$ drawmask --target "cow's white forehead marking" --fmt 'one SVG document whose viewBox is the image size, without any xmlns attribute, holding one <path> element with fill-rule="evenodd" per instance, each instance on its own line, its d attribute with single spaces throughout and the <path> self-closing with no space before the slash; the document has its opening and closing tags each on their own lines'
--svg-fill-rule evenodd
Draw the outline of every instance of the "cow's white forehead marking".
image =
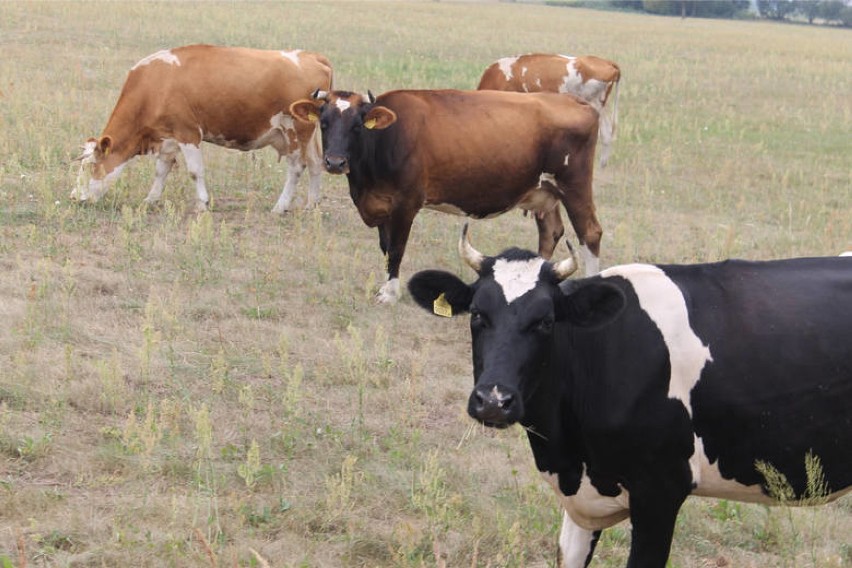
<svg viewBox="0 0 852 568">
<path fill-rule="evenodd" d="M 337 99 L 334 104 L 338 109 L 342 112 L 350 108 L 351 104 L 350 102 L 344 99 Z"/>
<path fill-rule="evenodd" d="M 506 80 L 511 80 L 513 76 L 511 68 L 518 59 L 516 55 L 515 57 L 505 57 L 498 60 L 497 63 L 500 69 L 503 73 Z"/>
<path fill-rule="evenodd" d="M 280 51 L 281 55 L 285 58 L 288 59 L 298 66 L 300 65 L 299 54 L 302 50 L 296 49 L 298 50 L 286 51 Z"/>
<path fill-rule="evenodd" d="M 495 261 L 493 269 L 494 278 L 503 291 L 507 304 L 512 302 L 534 288 L 538 282 L 541 267 L 545 261 L 540 256 L 532 259 L 520 261 L 508 261 L 504 259 L 499 259 Z"/>
<path fill-rule="evenodd" d="M 131 69 L 131 71 L 139 67 L 150 64 L 155 61 L 160 61 L 177 66 L 181 65 L 179 58 L 170 50 L 161 50 L 144 58 L 135 64 Z"/>
<path fill-rule="evenodd" d="M 705 346 L 690 326 L 689 315 L 682 292 L 674 282 L 659 268 L 655 266 L 638 264 L 632 264 L 609 268 L 601 272 L 602 277 L 620 276 L 629 281 L 638 297 L 640 306 L 660 330 L 669 353 L 671 373 L 668 396 L 680 400 L 684 405 L 690 416 L 692 416 L 690 393 L 699 380 L 704 365 L 713 360 L 708 346 Z"/>
</svg>

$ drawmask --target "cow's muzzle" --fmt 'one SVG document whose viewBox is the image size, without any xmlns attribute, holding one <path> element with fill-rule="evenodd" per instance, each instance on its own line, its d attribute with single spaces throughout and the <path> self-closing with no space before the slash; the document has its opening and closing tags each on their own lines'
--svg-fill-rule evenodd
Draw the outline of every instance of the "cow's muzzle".
<svg viewBox="0 0 852 568">
<path fill-rule="evenodd" d="M 324 159 L 324 166 L 327 172 L 331 174 L 347 174 L 349 170 L 348 158 L 340 156 L 326 155 Z"/>
<path fill-rule="evenodd" d="M 490 427 L 501 428 L 506 428 L 519 420 L 521 416 L 521 404 L 518 396 L 514 393 L 501 388 L 495 385 L 485 387 L 476 387 L 470 397 L 468 411 L 471 417 Z"/>
</svg>

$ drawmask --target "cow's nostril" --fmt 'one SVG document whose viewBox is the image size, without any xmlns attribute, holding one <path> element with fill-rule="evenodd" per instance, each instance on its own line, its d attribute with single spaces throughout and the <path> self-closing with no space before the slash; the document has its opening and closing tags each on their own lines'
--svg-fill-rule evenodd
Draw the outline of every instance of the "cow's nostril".
<svg viewBox="0 0 852 568">
<path fill-rule="evenodd" d="M 514 396 L 510 394 L 502 394 L 496 398 L 498 407 L 504 410 L 510 408 L 514 400 Z"/>
</svg>

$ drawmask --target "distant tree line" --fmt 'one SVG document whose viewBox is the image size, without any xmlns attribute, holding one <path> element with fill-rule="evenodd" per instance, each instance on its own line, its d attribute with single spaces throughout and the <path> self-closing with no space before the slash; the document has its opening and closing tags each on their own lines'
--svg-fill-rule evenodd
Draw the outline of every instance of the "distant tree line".
<svg viewBox="0 0 852 568">
<path fill-rule="evenodd" d="M 779 21 L 799 21 L 808 23 L 852 27 L 852 0 L 602 0 L 545 0 L 549 4 L 636 11 L 660 15 L 668 15 L 684 17 L 719 18 L 752 18 L 756 17 Z"/>
</svg>

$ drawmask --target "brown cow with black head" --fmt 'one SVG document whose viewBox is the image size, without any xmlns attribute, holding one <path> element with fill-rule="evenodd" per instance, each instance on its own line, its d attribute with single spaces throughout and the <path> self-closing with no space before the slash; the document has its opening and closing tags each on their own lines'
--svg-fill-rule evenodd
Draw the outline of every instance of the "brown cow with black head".
<svg viewBox="0 0 852 568">
<path fill-rule="evenodd" d="M 563 204 L 579 238 L 587 274 L 597 273 L 601 228 L 597 220 L 592 195 L 594 155 L 598 129 L 598 114 L 591 105 L 572 96 L 545 93 L 531 94 L 485 91 L 427 90 L 398 90 L 376 97 L 345 91 L 317 92 L 314 98 L 296 102 L 289 108 L 293 117 L 307 123 L 320 122 L 326 172 L 347 175 L 351 197 L 366 225 L 378 228 L 381 250 L 386 254 L 388 278 L 376 297 L 382 302 L 395 302 L 400 294 L 399 269 L 415 216 L 422 207 L 477 218 L 492 217 L 517 207 L 534 212 L 539 225 L 539 253 L 548 259 L 565 230 L 558 215 L 549 214 Z"/>
</svg>

